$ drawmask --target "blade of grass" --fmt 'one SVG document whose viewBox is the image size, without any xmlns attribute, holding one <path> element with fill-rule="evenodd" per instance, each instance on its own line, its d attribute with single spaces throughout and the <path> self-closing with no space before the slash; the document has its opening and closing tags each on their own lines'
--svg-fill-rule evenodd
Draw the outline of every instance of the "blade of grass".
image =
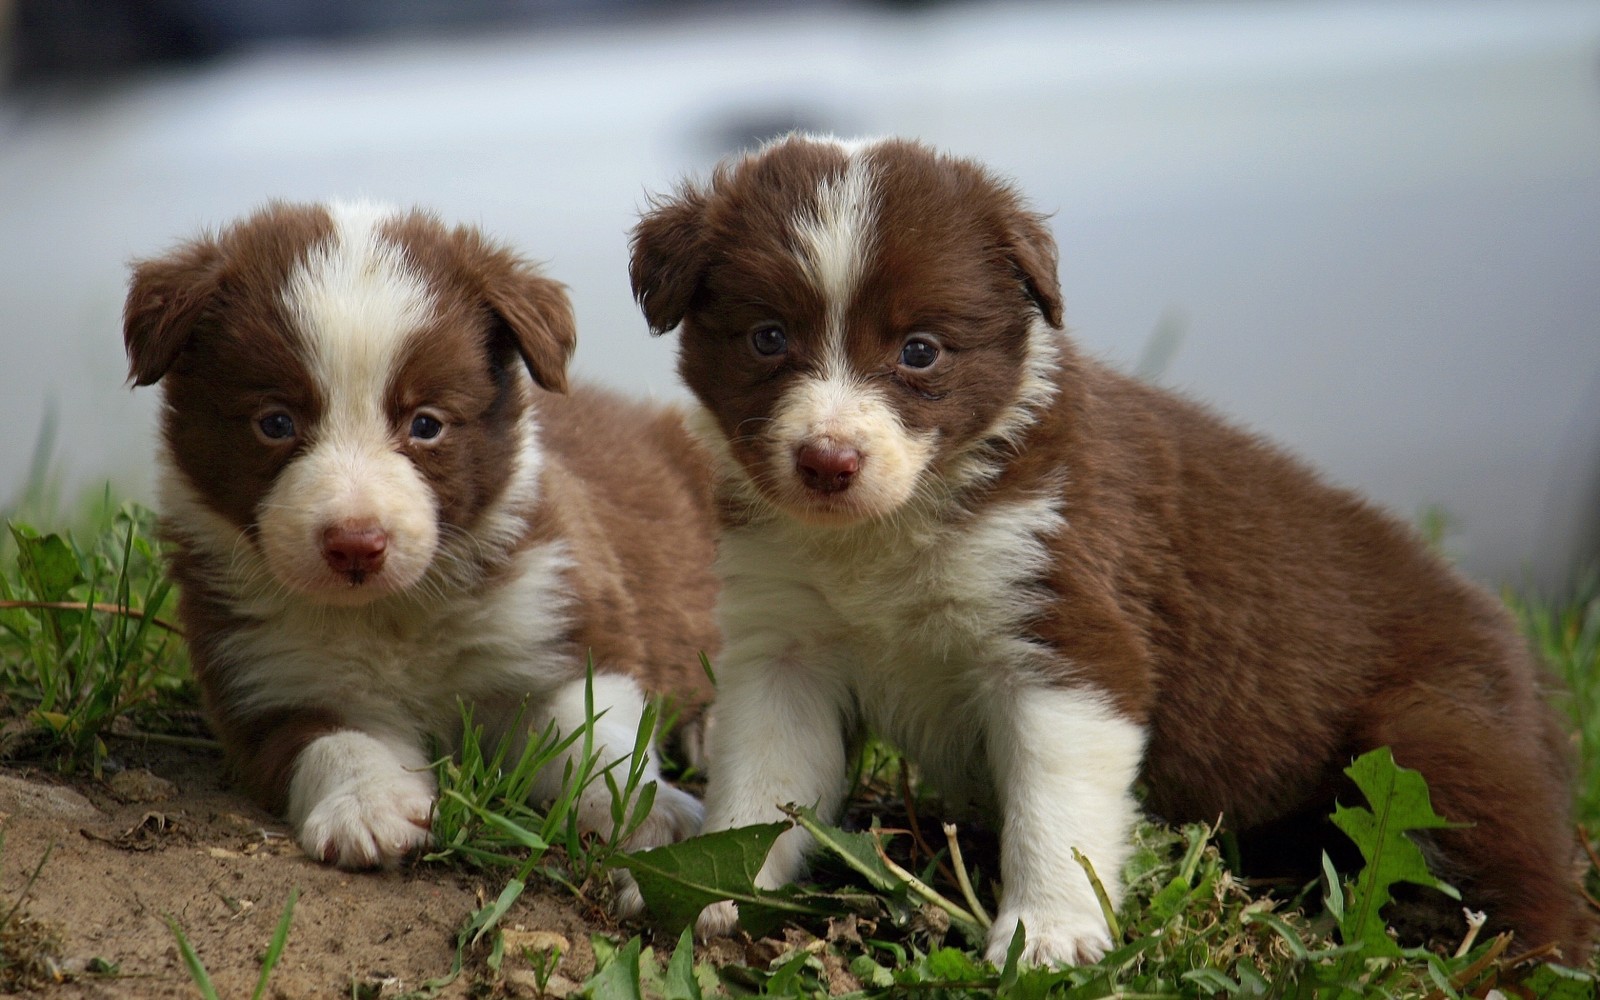
<svg viewBox="0 0 1600 1000">
<path fill-rule="evenodd" d="M 252 995 L 252 1000 L 259 1000 L 264 994 L 273 970 L 280 958 L 286 943 L 298 894 L 298 889 L 292 889 L 285 907 L 262 961 L 262 971 Z"/>
</svg>

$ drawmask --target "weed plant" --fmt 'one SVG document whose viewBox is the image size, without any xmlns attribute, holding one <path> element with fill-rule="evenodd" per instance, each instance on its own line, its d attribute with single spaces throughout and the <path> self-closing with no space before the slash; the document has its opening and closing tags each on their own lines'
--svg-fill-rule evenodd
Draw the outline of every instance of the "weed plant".
<svg viewBox="0 0 1600 1000">
<path fill-rule="evenodd" d="M 172 619 L 176 597 L 162 570 L 158 548 L 152 537 L 153 516 L 143 508 L 124 504 L 109 519 L 109 524 L 86 544 L 79 544 L 71 534 L 41 534 L 25 524 L 10 523 L 6 533 L 13 557 L 0 574 L 0 697 L 8 720 L 0 735 L 0 756 L 11 757 L 31 751 L 69 770 L 87 768 L 97 773 L 107 754 L 106 737 L 192 704 L 186 654 Z"/>
</svg>

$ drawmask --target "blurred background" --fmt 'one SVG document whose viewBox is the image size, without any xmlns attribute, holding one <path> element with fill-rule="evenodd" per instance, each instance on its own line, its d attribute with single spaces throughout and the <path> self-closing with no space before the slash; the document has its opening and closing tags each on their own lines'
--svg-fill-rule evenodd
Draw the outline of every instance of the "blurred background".
<svg viewBox="0 0 1600 1000">
<path fill-rule="evenodd" d="M 1485 581 L 1559 589 L 1600 552 L 1600 4 L 1593 0 L 1188 2 L 702 3 L 634 0 L 0 0 L 0 511 L 72 504 L 105 488 L 148 502 L 156 392 L 126 388 L 119 318 L 128 262 L 276 198 L 364 197 L 424 205 L 512 242 L 570 287 L 579 319 L 578 374 L 661 399 L 679 399 L 671 339 L 651 340 L 627 290 L 627 234 L 648 195 L 785 129 L 914 136 L 993 165 L 1053 216 L 1071 331 L 1090 352 L 1212 404 L 1410 520 L 1447 523 L 1446 550 Z"/>
</svg>

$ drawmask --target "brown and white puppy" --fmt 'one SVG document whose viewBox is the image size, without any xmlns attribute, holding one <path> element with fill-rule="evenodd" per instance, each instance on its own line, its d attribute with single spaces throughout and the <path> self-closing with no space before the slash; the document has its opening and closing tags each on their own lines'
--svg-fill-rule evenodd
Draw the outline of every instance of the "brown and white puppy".
<svg viewBox="0 0 1600 1000">
<path fill-rule="evenodd" d="M 1141 780 L 1152 811 L 1171 820 L 1215 820 L 1245 831 L 1326 812 L 1351 757 L 1382 744 L 1426 776 L 1441 814 L 1474 825 L 1432 839 L 1439 874 L 1528 945 L 1556 942 L 1570 961 L 1582 957 L 1589 929 L 1569 868 L 1574 852 L 1560 736 L 1520 639 L 1497 602 L 1431 555 L 1403 526 L 1203 408 L 1084 359 L 1064 336 L 1054 240 L 1016 193 L 980 166 L 900 140 L 854 143 L 792 135 L 654 203 L 633 233 L 632 286 L 655 333 L 681 327 L 680 374 L 703 406 L 701 431 L 719 459 L 723 638 L 706 826 L 711 831 L 778 818 L 780 803 L 817 804 L 824 818 L 839 813 L 849 744 L 865 730 L 898 743 L 948 797 L 985 806 L 1000 824 L 1003 892 L 987 955 L 999 963 L 1020 921 L 1033 963 L 1092 960 L 1111 940 L 1074 848 L 1090 858 L 1116 902 Z M 795 878 L 808 845 L 801 830 L 781 837 L 759 877 L 769 887 Z M 702 933 L 728 930 L 737 912 L 723 903 L 701 915 Z"/>
<path fill-rule="evenodd" d="M 471 228 L 447 228 L 430 215 L 366 204 L 276 205 L 135 267 L 124 316 L 133 383 L 162 383 L 159 502 L 188 641 L 209 718 L 243 784 L 269 808 L 284 811 L 311 856 L 349 868 L 390 866 L 426 843 L 437 789 L 427 761 L 431 737 L 447 746 L 459 736 L 461 698 L 492 740 L 507 731 L 528 699 L 517 740 L 550 726 L 569 734 L 585 722 L 585 658 L 593 654 L 597 742 L 604 762 L 632 752 L 646 691 L 672 693 L 691 715 L 709 694 L 697 656 L 716 644 L 710 467 L 674 412 L 634 405 L 587 388 L 562 396 L 576 331 L 565 289 Z M 699 802 L 661 781 L 651 814 L 631 841 L 638 847 L 681 838 L 699 828 Z M 580 822 L 609 834 L 610 797 L 598 780 L 580 800 Z M 559 761 L 542 775 L 535 796 L 554 795 L 563 777 Z M 647 780 L 660 780 L 654 759 L 643 762 Z"/>
</svg>

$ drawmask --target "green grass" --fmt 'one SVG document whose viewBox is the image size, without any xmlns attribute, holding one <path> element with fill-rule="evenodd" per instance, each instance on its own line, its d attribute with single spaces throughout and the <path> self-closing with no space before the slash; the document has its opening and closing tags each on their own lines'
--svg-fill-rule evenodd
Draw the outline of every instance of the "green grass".
<svg viewBox="0 0 1600 1000">
<path fill-rule="evenodd" d="M 126 504 L 110 513 L 88 541 L 81 543 L 70 533 L 40 533 L 25 524 L 9 522 L 5 534 L 9 558 L 0 577 L 0 692 L 8 722 L 0 739 L 0 757 L 33 756 L 56 763 L 63 770 L 89 769 L 96 774 L 107 754 L 106 738 L 145 726 L 164 727 L 163 716 L 193 706 L 186 654 L 173 621 L 175 593 L 162 572 L 149 511 Z"/>
<path fill-rule="evenodd" d="M 772 899 L 737 883 L 731 889 L 751 896 L 748 915 L 768 909 L 771 936 L 750 950 L 709 962 L 677 933 L 703 899 L 684 887 L 700 863 L 753 875 L 765 831 L 738 832 L 731 849 L 705 837 L 666 852 L 624 856 L 576 827 L 576 795 L 591 782 L 607 782 L 618 798 L 610 839 L 624 836 L 648 809 L 652 789 L 615 761 L 595 759 L 592 727 L 557 739 L 549 732 L 515 745 L 489 746 L 466 713 L 464 747 L 434 763 L 442 792 L 428 864 L 471 866 L 499 888 L 459 924 L 457 969 L 424 989 L 424 996 L 465 973 L 478 993 L 493 994 L 508 963 L 534 960 L 506 952 L 499 927 L 531 882 L 560 885 L 590 905 L 606 901 L 609 868 L 629 867 L 650 890 L 663 930 L 594 941 L 598 970 L 585 989 L 598 997 L 901 995 L 940 997 L 1390 997 L 1445 998 L 1477 996 L 1520 975 L 1503 940 L 1465 940 L 1459 956 L 1399 950 L 1369 919 L 1386 871 L 1417 873 L 1394 843 L 1348 881 L 1329 875 L 1296 893 L 1265 895 L 1231 875 L 1214 830 L 1141 825 L 1125 905 L 1115 915 L 1119 947 L 1097 965 L 1069 970 L 993 969 L 977 957 L 992 898 L 992 852 L 936 830 L 844 832 L 797 811 L 824 844 L 815 884 Z M 0 757 L 93 772 L 121 735 L 161 730 L 194 705 L 183 644 L 171 625 L 175 596 L 163 577 L 149 513 L 106 497 L 73 532 L 43 533 L 13 521 L 0 536 Z M 1600 830 L 1600 572 L 1559 601 L 1507 594 L 1508 602 L 1558 682 L 1555 700 L 1570 722 L 1579 764 L 1577 810 L 1581 822 Z M 873 745 L 859 761 L 855 817 L 912 826 L 922 800 L 895 753 Z M 551 803 L 529 803 L 532 774 L 570 748 L 579 750 L 564 793 Z M 1530 987 L 1543 997 L 1595 996 L 1595 984 L 1546 969 Z M 175 925 L 172 930 L 198 989 L 205 994 L 204 965 Z M 292 900 L 268 953 L 275 962 L 290 931 Z M 15 938 L 26 916 L 13 906 L 0 931 Z M 646 740 L 658 720 L 653 712 L 637 734 Z M 1378 794 L 1370 808 L 1387 808 L 1394 800 Z"/>
<path fill-rule="evenodd" d="M 260 1000 L 265 994 L 273 972 L 284 951 L 291 927 L 294 908 L 298 897 L 298 890 L 292 890 L 278 923 L 261 960 L 261 972 L 250 1000 Z M 165 921 L 174 938 L 187 971 L 203 1000 L 218 1000 L 219 995 L 202 960 L 175 918 L 167 914 Z"/>
</svg>

